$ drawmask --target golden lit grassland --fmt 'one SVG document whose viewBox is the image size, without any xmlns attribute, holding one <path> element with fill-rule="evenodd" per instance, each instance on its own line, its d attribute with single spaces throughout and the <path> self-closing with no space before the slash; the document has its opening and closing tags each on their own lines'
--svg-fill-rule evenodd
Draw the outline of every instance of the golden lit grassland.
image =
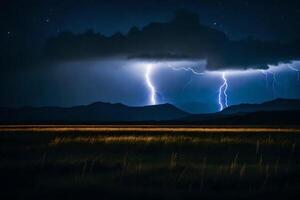
<svg viewBox="0 0 300 200">
<path fill-rule="evenodd" d="M 159 143 L 163 145 L 174 144 L 186 144 L 190 145 L 213 144 L 256 144 L 258 149 L 260 144 L 263 145 L 279 145 L 283 146 L 288 145 L 296 146 L 296 142 L 286 139 L 275 140 L 271 135 L 265 138 L 254 138 L 232 137 L 227 136 L 219 137 L 197 137 L 172 134 L 167 135 L 121 135 L 117 136 L 111 135 L 82 136 L 72 137 L 59 136 L 50 141 L 49 145 L 61 145 L 71 143 L 80 143 L 95 144 L 99 143 L 110 144 L 117 144 L 121 143 L 134 144 L 144 144 Z"/>
<path fill-rule="evenodd" d="M 2 195 L 7 198 L 11 197 L 24 199 L 80 199 L 84 198 L 121 199 L 197 199 L 201 198 L 220 199 L 244 198 L 279 199 L 297 197 L 300 184 L 299 148 L 300 137 L 299 133 L 271 131 L 261 132 L 244 132 L 176 131 L 148 131 L 144 127 L 142 131 L 78 131 L 58 133 L 54 131 L 37 132 L 33 131 L 1 132 L 0 137 L 0 153 L 1 157 L 0 168 Z"/>
</svg>

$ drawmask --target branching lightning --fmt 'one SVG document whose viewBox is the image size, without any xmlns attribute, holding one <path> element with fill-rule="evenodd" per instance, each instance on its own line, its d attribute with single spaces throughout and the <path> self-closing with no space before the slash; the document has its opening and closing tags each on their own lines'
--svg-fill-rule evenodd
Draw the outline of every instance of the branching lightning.
<svg viewBox="0 0 300 200">
<path fill-rule="evenodd" d="M 156 95 L 157 92 L 155 87 L 153 83 L 152 84 L 151 75 L 153 67 L 153 64 L 147 64 L 145 76 L 145 80 L 150 92 L 150 98 L 149 103 L 150 101 L 151 105 L 155 105 L 157 104 Z M 175 71 L 179 71 L 181 70 L 188 71 L 193 73 L 193 75 L 202 75 L 205 73 L 198 72 L 191 67 L 175 67 L 170 64 L 168 64 L 168 67 Z M 192 79 L 192 77 L 185 86 L 183 90 L 191 83 Z"/>
<path fill-rule="evenodd" d="M 152 85 L 151 76 L 152 68 L 153 68 L 152 64 L 148 64 L 146 70 L 145 76 L 146 82 L 151 94 L 150 97 L 151 106 L 152 105 L 156 105 L 156 90 L 153 84 Z"/>
<path fill-rule="evenodd" d="M 202 72 L 198 72 L 194 69 L 192 68 L 194 67 L 176 67 L 172 66 L 169 64 L 168 63 L 168 67 L 175 71 L 179 71 L 182 70 L 190 72 L 192 72 L 193 75 L 195 75 L 199 76 L 205 74 Z M 193 76 L 191 76 L 191 77 L 187 83 L 186 83 L 182 89 L 181 93 L 183 93 L 186 89 L 191 83 L 193 80 Z"/>
<path fill-rule="evenodd" d="M 270 72 L 272 75 L 272 90 L 273 98 L 275 98 L 276 94 L 275 89 L 276 91 L 276 85 L 277 81 L 276 74 L 274 72 L 270 71 Z"/>
<path fill-rule="evenodd" d="M 181 70 L 188 71 L 192 72 L 194 75 L 202 75 L 205 73 L 198 72 L 193 69 L 194 68 L 188 67 L 171 67 L 172 70 L 177 71 Z"/>
<path fill-rule="evenodd" d="M 276 89 L 278 82 L 277 77 L 277 72 L 281 72 L 282 68 L 275 68 L 275 66 L 271 66 L 267 69 L 260 69 L 244 71 L 240 70 L 230 71 L 230 70 L 222 72 L 211 72 L 201 68 L 200 67 L 201 71 L 196 70 L 196 66 L 190 63 L 186 62 L 175 63 L 172 62 L 160 63 L 155 64 L 155 67 L 165 65 L 170 69 L 174 71 L 182 71 L 191 72 L 192 76 L 190 78 L 187 82 L 182 88 L 181 95 L 185 90 L 192 82 L 194 76 L 199 76 L 207 74 L 212 74 L 212 75 L 216 74 L 219 76 L 221 73 L 222 83 L 219 87 L 218 93 L 218 97 L 219 111 L 221 111 L 228 107 L 228 95 L 227 93 L 229 85 L 228 84 L 227 75 L 230 74 L 235 75 L 233 74 L 249 73 L 253 74 L 254 70 L 260 72 L 265 78 L 265 83 L 266 89 L 272 89 L 272 95 L 274 99 L 277 96 Z M 149 104 L 153 105 L 157 105 L 157 92 L 151 76 L 153 72 L 154 67 L 154 63 L 149 63 L 145 65 L 146 67 L 145 76 L 144 76 L 149 92 Z M 299 69 L 292 65 L 287 65 L 289 69 L 298 73 L 298 81 L 300 81 L 300 69 Z M 286 65 L 280 65 L 282 67 L 286 67 Z"/>
<path fill-rule="evenodd" d="M 260 70 L 260 71 L 265 77 L 266 88 L 268 89 L 269 85 L 268 87 L 269 84 L 268 83 L 268 75 L 267 71 L 263 70 Z"/>
<path fill-rule="evenodd" d="M 195 75 L 201 75 L 205 74 L 202 72 L 198 72 L 195 70 L 193 65 L 189 66 L 183 66 L 185 67 L 179 66 L 181 67 L 175 66 L 174 67 L 171 63 L 167 63 L 167 66 L 173 70 L 175 71 L 179 71 L 182 70 L 191 72 Z M 187 64 L 185 65 L 189 65 L 191 64 Z"/>
<path fill-rule="evenodd" d="M 219 93 L 218 100 L 220 108 L 220 111 L 224 110 L 223 109 L 228 107 L 228 97 L 227 93 L 228 85 L 227 81 L 226 74 L 224 71 L 222 74 L 223 83 L 220 87 L 219 89 Z M 175 71 L 183 70 L 185 71 L 189 71 L 193 73 L 193 75 L 198 75 L 196 76 L 202 75 L 205 73 L 195 71 L 192 67 L 174 67 L 169 65 L 170 68 Z M 183 90 L 189 85 L 192 80 L 192 77 L 184 87 Z"/>
<path fill-rule="evenodd" d="M 225 108 L 228 107 L 228 97 L 227 93 L 228 85 L 227 81 L 226 74 L 224 71 L 222 74 L 223 84 L 220 86 L 219 91 L 218 101 L 220 108 L 219 110 L 221 111 Z M 224 104 L 222 100 L 222 99 L 224 99 Z"/>
</svg>

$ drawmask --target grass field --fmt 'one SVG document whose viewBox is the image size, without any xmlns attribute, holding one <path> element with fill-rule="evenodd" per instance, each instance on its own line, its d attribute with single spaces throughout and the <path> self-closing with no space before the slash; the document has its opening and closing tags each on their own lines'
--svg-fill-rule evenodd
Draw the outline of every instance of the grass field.
<svg viewBox="0 0 300 200">
<path fill-rule="evenodd" d="M 101 127 L 87 127 L 83 130 L 78 127 L 47 127 L 1 126 L 0 131 L 0 199 L 81 199 L 85 198 L 112 199 L 232 199 L 240 198 L 247 199 L 290 199 L 300 197 L 300 179 L 300 131 L 296 129 L 287 129 L 209 128 L 200 128 L 186 129 L 182 127 L 149 129 L 152 127 L 139 127 L 135 129 L 128 127 Z"/>
</svg>

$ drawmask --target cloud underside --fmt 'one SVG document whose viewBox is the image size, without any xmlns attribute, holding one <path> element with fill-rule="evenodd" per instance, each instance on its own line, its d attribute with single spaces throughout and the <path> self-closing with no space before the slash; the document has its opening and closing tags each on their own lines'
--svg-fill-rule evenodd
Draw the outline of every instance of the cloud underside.
<svg viewBox="0 0 300 200">
<path fill-rule="evenodd" d="M 284 44 L 277 42 L 269 42 L 249 39 L 238 41 L 232 41 L 221 31 L 202 25 L 199 20 L 197 15 L 183 11 L 176 12 L 174 19 L 166 23 L 152 23 L 141 29 L 134 27 L 126 34 L 117 33 L 112 36 L 108 37 L 98 33 L 95 33 L 91 30 L 81 34 L 74 34 L 70 32 L 65 32 L 55 37 L 48 40 L 44 49 L 44 53 L 48 58 L 56 60 L 83 59 L 102 57 L 126 56 L 128 59 L 135 58 L 155 60 L 174 59 L 205 59 L 207 62 L 207 70 L 234 69 L 266 69 L 270 65 L 275 65 L 281 62 L 286 62 L 300 58 L 299 42 Z"/>
</svg>

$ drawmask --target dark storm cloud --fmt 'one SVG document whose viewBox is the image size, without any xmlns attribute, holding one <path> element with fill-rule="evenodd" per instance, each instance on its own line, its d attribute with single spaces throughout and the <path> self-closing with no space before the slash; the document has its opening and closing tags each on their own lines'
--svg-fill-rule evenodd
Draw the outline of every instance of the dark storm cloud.
<svg viewBox="0 0 300 200">
<path fill-rule="evenodd" d="M 286 62 L 293 59 L 299 59 L 300 53 L 296 43 L 288 44 L 282 44 L 277 42 L 261 41 L 249 38 L 245 40 L 235 41 L 230 40 L 224 33 L 218 30 L 202 25 L 197 15 L 184 11 L 178 11 L 174 19 L 166 23 L 151 23 L 140 30 L 136 27 L 131 28 L 127 34 L 117 33 L 108 37 L 90 30 L 82 34 L 75 34 L 71 32 L 66 32 L 62 33 L 56 37 L 49 39 L 45 47 L 46 54 L 49 58 L 56 59 L 81 59 L 95 57 L 126 56 L 127 58 L 164 59 L 172 59 L 191 58 L 206 59 L 208 64 L 208 70 L 217 70 L 225 68 L 236 68 L 240 69 L 255 68 L 264 69 L 270 64 L 276 64 L 280 62 Z"/>
</svg>

